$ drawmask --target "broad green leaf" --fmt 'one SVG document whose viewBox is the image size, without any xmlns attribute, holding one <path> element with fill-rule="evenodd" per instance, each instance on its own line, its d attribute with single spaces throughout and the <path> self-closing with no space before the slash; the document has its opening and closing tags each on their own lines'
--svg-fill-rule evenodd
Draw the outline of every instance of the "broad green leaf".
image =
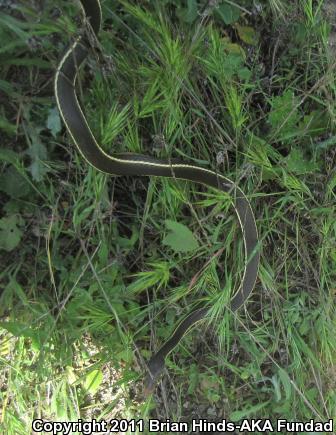
<svg viewBox="0 0 336 435">
<path fill-rule="evenodd" d="M 19 336 L 25 337 L 29 337 L 31 338 L 34 334 L 31 328 L 25 324 L 17 322 L 8 321 L 6 322 L 0 322 L 0 327 L 6 330 L 16 337 L 21 337 Z"/>
<path fill-rule="evenodd" d="M 35 160 L 29 167 L 31 173 L 34 180 L 38 181 L 42 181 L 43 177 L 47 172 L 47 169 L 40 160 Z"/>
<path fill-rule="evenodd" d="M 22 175 L 18 171 L 15 167 L 11 166 L 0 176 L 0 190 L 8 195 L 13 198 L 21 198 L 28 195 L 32 191 L 30 186 Z"/>
<path fill-rule="evenodd" d="M 225 67 L 225 72 L 228 78 L 232 77 L 236 74 L 238 74 L 238 72 L 243 66 L 243 56 L 240 52 L 239 54 L 230 53 L 225 57 L 223 58 L 222 62 L 224 69 Z"/>
<path fill-rule="evenodd" d="M 93 370 L 86 376 L 84 382 L 83 381 L 83 386 L 87 393 L 92 394 L 92 395 L 96 393 L 103 379 L 103 375 L 101 370 Z"/>
<path fill-rule="evenodd" d="M 184 21 L 191 24 L 195 21 L 198 15 L 197 4 L 197 0 L 187 0 L 187 8 L 180 9 L 178 16 Z"/>
<path fill-rule="evenodd" d="M 305 115 L 300 122 L 298 129 L 301 130 L 303 134 L 308 135 L 311 137 L 318 137 L 324 133 L 329 127 L 329 116 L 326 110 L 314 110 L 313 111 Z"/>
<path fill-rule="evenodd" d="M 238 23 L 235 27 L 241 40 L 247 44 L 255 46 L 258 44 L 259 36 L 257 32 L 251 27 L 247 26 L 240 26 Z"/>
<path fill-rule="evenodd" d="M 215 10 L 217 14 L 223 20 L 226 25 L 229 25 L 239 20 L 240 14 L 240 10 L 236 6 L 225 3 L 220 5 Z"/>
<path fill-rule="evenodd" d="M 18 227 L 18 221 L 17 216 L 13 215 L 11 216 L 2 218 L 0 221 L 0 250 L 2 249 L 8 252 L 12 251 L 20 242 L 23 233 Z"/>
<path fill-rule="evenodd" d="M 236 43 L 232 43 L 227 37 L 228 41 L 227 43 L 225 40 L 225 49 L 228 53 L 236 56 L 241 57 L 242 61 L 246 59 L 246 55 L 244 50 L 242 46 Z"/>
<path fill-rule="evenodd" d="M 281 132 L 281 135 L 283 135 L 297 131 L 297 124 L 300 120 L 300 116 L 299 112 L 297 108 L 297 98 L 292 90 L 289 89 L 281 95 L 273 97 L 271 101 L 272 110 L 270 112 L 268 116 L 268 121 L 272 127 L 272 132 Z"/>
<path fill-rule="evenodd" d="M 56 107 L 49 109 L 49 112 L 47 122 L 47 127 L 51 132 L 54 138 L 59 133 L 61 129 L 61 122 L 59 113 L 58 109 Z"/>
<path fill-rule="evenodd" d="M 13 164 L 15 165 L 19 158 L 19 156 L 17 153 L 10 149 L 3 148 L 1 149 L 0 147 L 0 161 L 2 161 Z"/>
<path fill-rule="evenodd" d="M 47 155 L 47 151 L 45 146 L 38 138 L 32 137 L 32 139 L 37 139 L 32 142 L 32 145 L 29 150 L 28 153 L 31 157 L 33 159 L 37 159 L 42 160 L 46 159 Z"/>
<path fill-rule="evenodd" d="M 177 222 L 169 220 L 165 220 L 166 226 L 169 231 L 168 235 L 164 239 L 162 243 L 172 248 L 176 252 L 184 252 L 193 251 L 198 248 L 198 243 L 193 234 L 186 226 Z"/>
<path fill-rule="evenodd" d="M 276 171 L 274 169 L 270 169 L 263 167 L 262 166 L 262 171 L 261 176 L 263 181 L 267 181 L 276 179 L 277 177 Z"/>
<path fill-rule="evenodd" d="M 131 350 L 127 348 L 125 348 L 118 352 L 117 357 L 118 359 L 128 363 L 131 363 L 133 360 L 134 356 L 133 352 L 129 351 Z"/>
<path fill-rule="evenodd" d="M 292 391 L 291 381 L 289 376 L 286 371 L 281 368 L 279 368 L 278 375 L 279 373 L 279 377 L 284 388 L 285 394 L 285 400 L 287 401 L 290 399 Z"/>
<path fill-rule="evenodd" d="M 239 69 L 237 75 L 238 73 L 238 76 L 241 80 L 246 82 L 250 80 L 252 73 L 247 67 L 242 67 L 244 68 Z"/>
<path fill-rule="evenodd" d="M 39 330 L 34 330 L 33 328 L 26 324 L 15 321 L 9 321 L 7 322 L 0 322 L 0 327 L 6 330 L 16 337 L 24 337 L 29 338 L 39 345 L 39 348 L 41 348 L 41 345 L 44 341 L 44 345 L 48 337 L 47 331 Z"/>
<path fill-rule="evenodd" d="M 16 126 L 10 123 L 4 116 L 0 116 L 0 131 L 2 131 L 6 133 L 7 135 L 12 136 L 16 133 Z"/>
<path fill-rule="evenodd" d="M 31 173 L 34 180 L 38 181 L 42 181 L 43 177 L 47 173 L 47 169 L 43 162 L 47 157 L 47 150 L 44 144 L 37 138 L 31 137 L 32 141 L 33 139 L 32 144 L 28 152 L 32 160 L 32 162 L 29 168 Z"/>
<path fill-rule="evenodd" d="M 192 363 L 190 367 L 189 366 L 188 380 L 189 378 L 188 394 L 193 394 L 199 384 L 199 369 L 197 365 L 198 364 Z"/>
<path fill-rule="evenodd" d="M 298 148 L 293 148 L 290 152 L 288 156 L 284 160 L 284 161 L 289 171 L 295 174 L 306 174 L 314 171 L 318 169 L 318 165 L 312 161 L 308 161 L 304 156 L 302 150 Z"/>
</svg>

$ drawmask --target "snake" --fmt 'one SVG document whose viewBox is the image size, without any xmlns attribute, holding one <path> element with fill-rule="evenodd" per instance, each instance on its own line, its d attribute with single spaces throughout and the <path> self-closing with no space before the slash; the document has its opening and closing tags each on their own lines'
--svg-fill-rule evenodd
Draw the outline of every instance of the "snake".
<svg viewBox="0 0 336 435">
<path fill-rule="evenodd" d="M 84 32 L 76 36 L 65 51 L 57 66 L 54 81 L 54 91 L 58 109 L 67 131 L 80 154 L 87 163 L 101 172 L 115 176 L 138 176 L 161 177 L 186 180 L 213 188 L 230 195 L 231 203 L 237 217 L 243 237 L 244 253 L 244 267 L 240 284 L 230 301 L 229 306 L 232 312 L 236 312 L 246 301 L 254 288 L 258 274 L 260 258 L 258 234 L 255 218 L 249 201 L 237 183 L 217 172 L 203 167 L 178 161 L 162 160 L 150 156 L 133 153 L 125 153 L 107 154 L 99 144 L 90 127 L 79 102 L 76 92 L 76 83 L 79 69 L 83 64 L 88 56 L 91 47 L 89 35 Z M 171 335 L 150 359 L 147 364 L 144 385 L 144 391 L 146 395 L 153 393 L 165 367 L 165 361 L 168 356 L 192 327 L 205 318 L 209 314 L 210 306 L 198 306 L 185 317 L 176 327 Z M 80 0 L 80 4 L 85 21 L 94 33 L 98 37 L 102 22 L 102 8 L 99 0 Z"/>
</svg>

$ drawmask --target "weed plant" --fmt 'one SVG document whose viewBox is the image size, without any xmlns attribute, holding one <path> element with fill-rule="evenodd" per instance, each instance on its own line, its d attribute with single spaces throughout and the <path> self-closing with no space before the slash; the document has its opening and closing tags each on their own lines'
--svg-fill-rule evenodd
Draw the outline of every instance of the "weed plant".
<svg viewBox="0 0 336 435">
<path fill-rule="evenodd" d="M 135 152 L 166 159 L 177 159 L 221 172 L 238 183 L 251 201 L 260 235 L 261 267 L 255 290 L 246 305 L 234 315 L 228 308 L 229 300 L 239 284 L 244 263 L 241 234 L 228 195 L 189 182 L 152 178 L 107 176 L 89 167 L 77 152 L 60 119 L 53 94 L 53 77 L 58 61 L 71 40 L 90 29 L 81 20 L 77 3 L 66 1 L 1 1 L 0 6 L 0 127 L 1 131 L 0 166 L 1 215 L 0 224 L 1 284 L 0 305 L 0 418 L 3 434 L 28 434 L 34 417 L 56 421 L 120 418 L 155 418 L 190 421 L 192 417 L 236 421 L 245 418 L 285 418 L 290 421 L 325 420 L 335 417 L 336 402 L 335 331 L 336 254 L 335 171 L 335 60 L 333 3 L 326 0 L 217 1 L 142 0 L 138 2 L 106 0 L 102 3 L 104 23 L 99 42 L 91 36 L 92 48 L 87 64 L 79 73 L 78 94 L 90 125 L 106 152 Z M 154 396 L 145 401 L 141 391 L 145 362 L 171 334 L 177 322 L 201 301 L 212 306 L 207 320 L 193 329 L 169 357 L 166 372 Z"/>
</svg>

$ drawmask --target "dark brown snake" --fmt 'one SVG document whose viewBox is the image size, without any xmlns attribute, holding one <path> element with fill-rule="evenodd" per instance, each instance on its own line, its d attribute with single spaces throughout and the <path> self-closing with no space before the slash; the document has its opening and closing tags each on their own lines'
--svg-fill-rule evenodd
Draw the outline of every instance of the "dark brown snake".
<svg viewBox="0 0 336 435">
<path fill-rule="evenodd" d="M 54 86 L 57 104 L 63 121 L 79 152 L 90 165 L 105 173 L 117 176 L 151 176 L 181 179 L 199 183 L 229 193 L 232 197 L 232 203 L 243 234 L 245 257 L 244 270 L 240 286 L 232 298 L 230 304 L 231 311 L 235 311 L 244 304 L 254 288 L 258 272 L 259 263 L 258 236 L 256 224 L 250 204 L 243 192 L 234 182 L 222 175 L 207 169 L 189 164 L 163 161 L 147 156 L 129 153 L 109 155 L 100 147 L 89 126 L 76 96 L 75 87 L 78 70 L 88 56 L 89 42 L 86 36 L 80 36 L 70 46 L 60 61 L 56 72 Z M 148 363 L 148 371 L 145 381 L 145 393 L 152 392 L 164 368 L 167 355 L 175 348 L 187 331 L 207 315 L 209 308 L 204 306 L 194 310 L 178 325 L 172 335 L 152 357 Z M 81 0 L 84 13 L 94 33 L 98 36 L 102 18 L 102 13 L 99 0 Z"/>
</svg>

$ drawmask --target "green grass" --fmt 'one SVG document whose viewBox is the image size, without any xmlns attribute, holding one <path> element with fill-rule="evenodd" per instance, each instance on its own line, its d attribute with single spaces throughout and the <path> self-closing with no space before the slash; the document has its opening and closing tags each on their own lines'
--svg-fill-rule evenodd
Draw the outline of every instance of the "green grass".
<svg viewBox="0 0 336 435">
<path fill-rule="evenodd" d="M 335 368 L 336 215 L 335 188 L 335 50 L 328 42 L 333 34 L 327 0 L 294 2 L 274 0 L 256 5 L 251 1 L 219 2 L 218 7 L 201 2 L 154 1 L 132 2 L 106 0 L 103 5 L 104 27 L 100 37 L 101 53 L 94 52 L 80 75 L 79 92 L 89 123 L 106 152 L 138 152 L 166 159 L 180 159 L 221 172 L 237 182 L 249 198 L 256 217 L 261 243 L 261 266 L 256 288 L 244 308 L 234 315 L 226 307 L 239 282 L 244 262 L 241 236 L 228 196 L 189 182 L 156 178 L 112 177 L 99 173 L 83 162 L 61 124 L 53 96 L 52 79 L 59 57 L 71 39 L 83 30 L 73 22 L 79 8 L 68 1 L 46 2 L 40 11 L 28 1 L 0 11 L 0 32 L 3 42 L 0 49 L 1 207 L 0 232 L 1 278 L 0 311 L 0 414 L 1 434 L 28 434 L 34 417 L 55 421 L 121 418 L 155 418 L 190 421 L 195 416 L 208 419 L 285 418 L 290 421 L 325 420 L 336 417 Z M 171 334 L 178 320 L 201 300 L 212 305 L 208 320 L 191 331 L 167 360 L 167 370 L 154 396 L 145 401 L 141 392 L 146 360 Z M 178 243 L 183 236 L 192 249 L 185 252 Z"/>
</svg>

